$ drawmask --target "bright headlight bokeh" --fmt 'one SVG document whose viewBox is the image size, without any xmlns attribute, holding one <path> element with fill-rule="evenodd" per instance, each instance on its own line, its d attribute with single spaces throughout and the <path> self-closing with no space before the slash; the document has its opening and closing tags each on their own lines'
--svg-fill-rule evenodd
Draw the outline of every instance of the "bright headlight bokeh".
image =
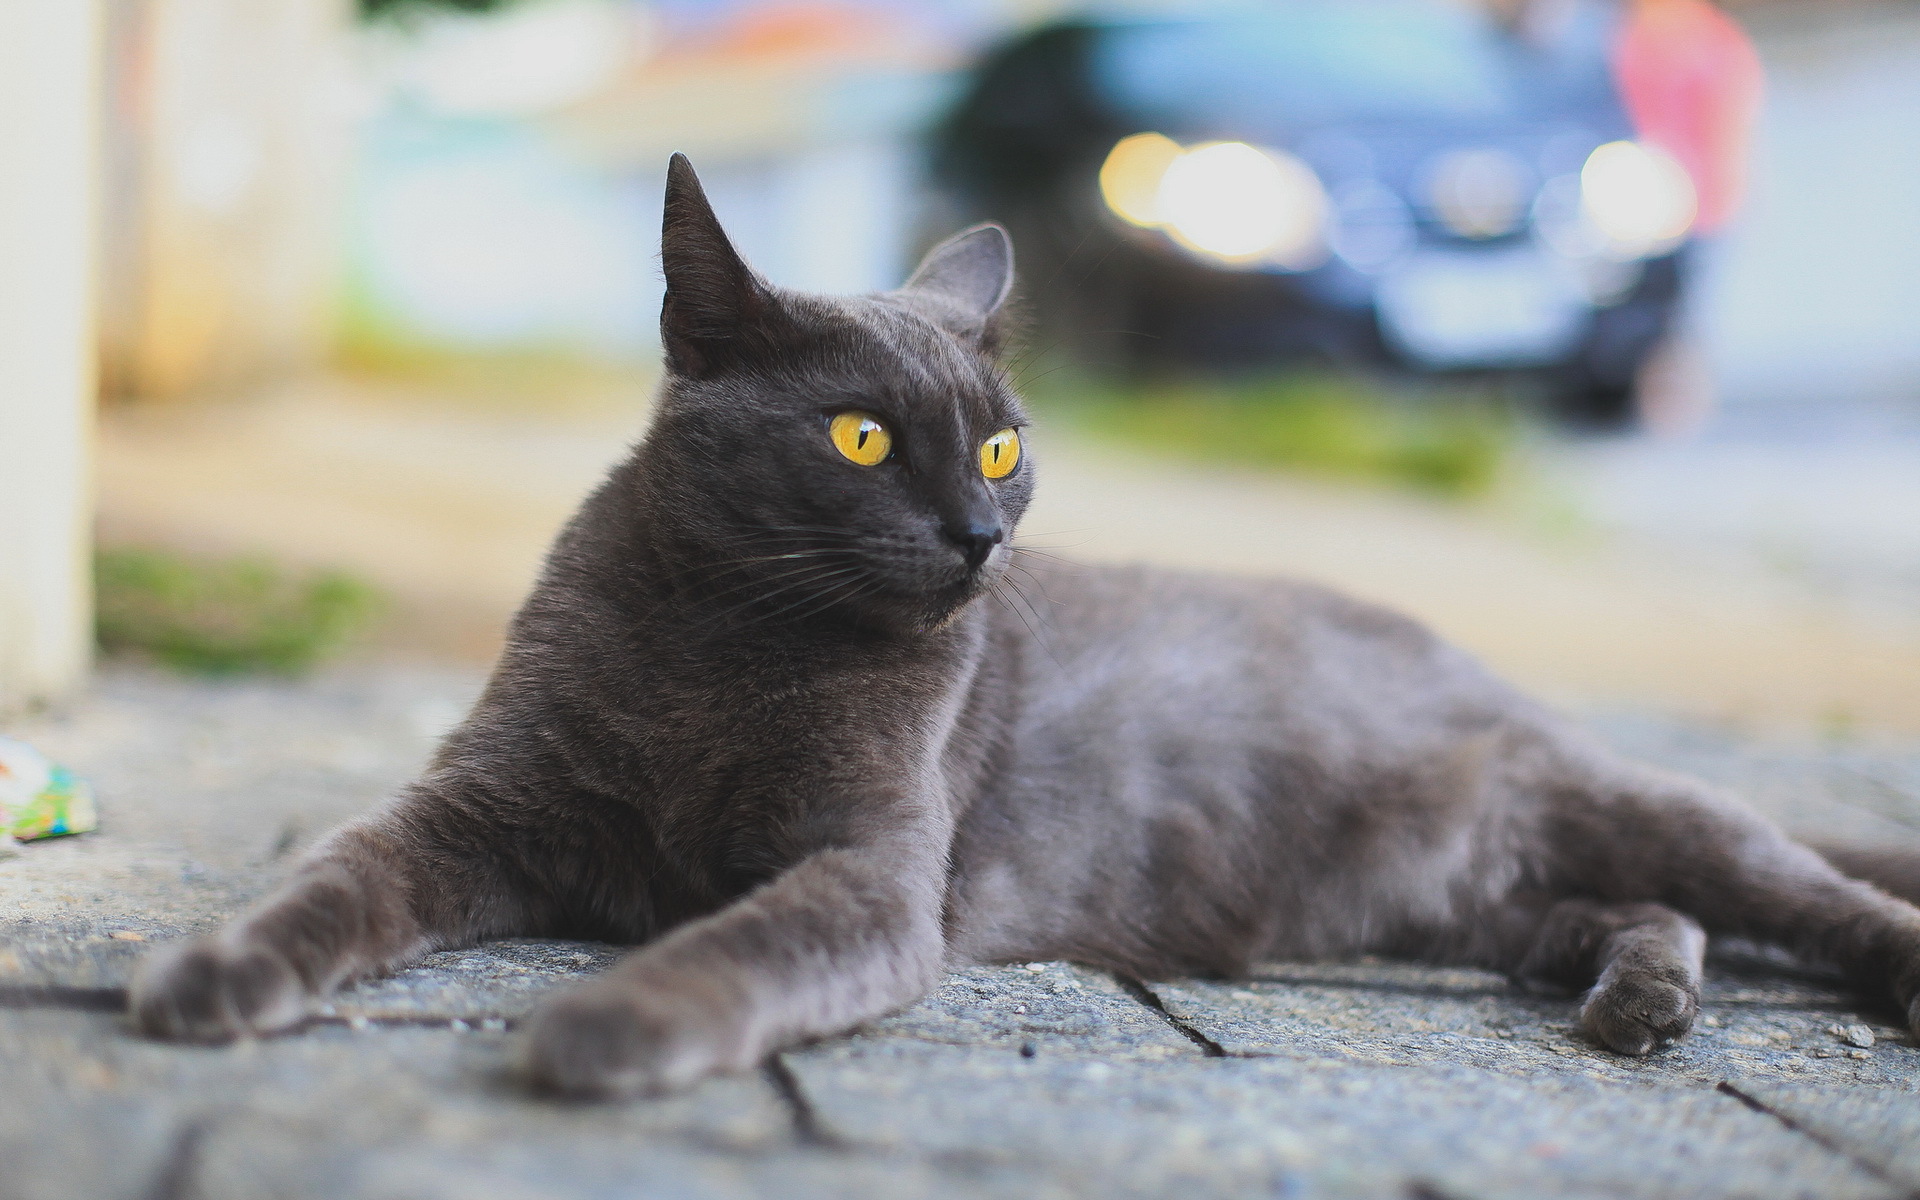
<svg viewBox="0 0 1920 1200">
<path fill-rule="evenodd" d="M 1188 151 L 1168 165 L 1157 194 L 1161 218 L 1175 239 L 1190 248 L 1233 262 L 1263 261 L 1294 268 L 1310 265 L 1320 249 L 1325 222 L 1326 196 L 1311 168 L 1290 155 L 1260 150 L 1239 141 L 1204 144 Z"/>
<path fill-rule="evenodd" d="M 1103 198 L 1116 215 L 1134 225 L 1161 229 L 1189 251 L 1236 265 L 1270 264 L 1291 270 L 1313 266 L 1323 257 L 1328 201 L 1319 179 L 1305 163 L 1283 152 L 1263 150 L 1240 142 L 1212 142 L 1185 149 L 1162 135 L 1144 132 L 1119 141 L 1103 163 L 1099 180 Z"/>
<path fill-rule="evenodd" d="M 1581 206 L 1587 218 L 1607 240 L 1615 257 L 1642 258 L 1669 249 L 1683 238 L 1692 227 L 1698 210 L 1694 186 L 1684 167 L 1667 154 L 1655 148 L 1631 141 L 1616 141 L 1600 146 L 1589 155 L 1580 173 Z"/>
<path fill-rule="evenodd" d="M 1159 188 L 1168 168 L 1183 153 L 1179 144 L 1161 134 L 1148 132 L 1126 137 L 1113 147 L 1100 170 L 1099 183 L 1103 197 L 1112 210 L 1129 223 L 1144 227 L 1160 226 Z"/>
</svg>

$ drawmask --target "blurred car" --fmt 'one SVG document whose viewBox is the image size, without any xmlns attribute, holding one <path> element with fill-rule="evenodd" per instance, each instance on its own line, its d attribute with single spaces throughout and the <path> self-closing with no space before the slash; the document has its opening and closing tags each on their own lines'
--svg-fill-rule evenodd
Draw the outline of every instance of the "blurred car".
<svg viewBox="0 0 1920 1200">
<path fill-rule="evenodd" d="M 1544 375 L 1566 413 L 1603 424 L 1631 418 L 1635 378 L 1673 325 L 1698 205 L 1690 175 L 1671 155 L 1637 138 L 1612 65 L 1627 13 L 1618 5 L 1589 0 L 1534 6 L 1530 20 L 1506 21 L 1458 0 L 1275 0 L 1259 5 L 1160 16 L 1079 19 L 1038 28 L 989 53 L 933 139 L 936 178 L 970 214 L 1005 221 L 1023 255 L 1023 280 L 1042 320 L 1095 365 L 1125 368 L 1172 362 L 1222 368 L 1294 360 L 1395 364 L 1422 372 L 1521 371 Z"/>
</svg>

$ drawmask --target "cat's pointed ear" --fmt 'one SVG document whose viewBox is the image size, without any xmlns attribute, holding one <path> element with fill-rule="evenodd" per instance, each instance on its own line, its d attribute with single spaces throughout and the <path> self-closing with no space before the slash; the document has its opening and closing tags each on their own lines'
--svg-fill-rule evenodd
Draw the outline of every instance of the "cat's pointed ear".
<svg viewBox="0 0 1920 1200">
<path fill-rule="evenodd" d="M 990 223 L 972 227 L 942 242 L 928 253 L 901 291 L 930 302 L 938 318 L 950 331 L 992 353 L 1000 347 L 1000 317 L 1014 283 L 1012 244 L 1004 228 Z"/>
<path fill-rule="evenodd" d="M 714 372 L 744 348 L 749 331 L 771 306 L 771 291 L 739 255 L 718 220 L 687 157 L 676 152 L 670 159 L 665 197 L 661 253 L 666 285 L 661 317 L 662 342 L 670 369 L 696 378 Z"/>
</svg>

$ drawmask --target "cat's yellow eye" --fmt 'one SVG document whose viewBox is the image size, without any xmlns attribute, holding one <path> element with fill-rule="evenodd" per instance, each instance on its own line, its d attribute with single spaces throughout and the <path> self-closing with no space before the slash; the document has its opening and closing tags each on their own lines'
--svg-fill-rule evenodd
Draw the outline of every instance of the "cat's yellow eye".
<svg viewBox="0 0 1920 1200">
<path fill-rule="evenodd" d="M 829 433 L 834 445 L 845 458 L 864 466 L 878 465 L 888 457 L 892 448 L 892 436 L 884 424 L 871 414 L 857 411 L 847 411 L 833 415 L 829 423 Z"/>
<path fill-rule="evenodd" d="M 1018 464 L 1021 453 L 1019 436 L 1015 429 L 1007 427 L 986 440 L 980 447 L 980 467 L 984 476 L 991 479 L 999 479 L 1011 474 Z"/>
</svg>

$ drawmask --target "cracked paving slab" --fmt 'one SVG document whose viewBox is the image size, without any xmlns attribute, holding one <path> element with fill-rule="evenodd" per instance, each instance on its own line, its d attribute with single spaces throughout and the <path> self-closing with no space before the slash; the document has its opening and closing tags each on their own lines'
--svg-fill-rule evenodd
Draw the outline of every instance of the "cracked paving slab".
<svg viewBox="0 0 1920 1200">
<path fill-rule="evenodd" d="M 688 1197 L 1408 1196 L 1890 1196 L 1920 1192 L 1920 1054 L 1895 1024 L 1820 976 L 1758 953 L 1715 952 L 1702 1022 L 1683 1044 L 1642 1061 L 1617 1058 L 1585 1042 L 1572 998 L 1523 993 L 1498 976 L 1389 963 L 1270 964 L 1249 980 L 1136 983 L 1068 963 L 1031 963 L 956 972 L 921 1003 L 845 1037 L 785 1054 L 762 1073 L 706 1082 L 682 1096 L 609 1107 L 564 1106 L 525 1096 L 512 1079 L 513 1025 L 545 994 L 605 969 L 621 947 L 523 939 L 431 955 L 412 969 L 341 992 L 301 1033 L 222 1049 L 169 1046 L 133 1037 L 118 1012 L 133 964 L 156 943 L 211 927 L 273 883 L 289 854 L 407 780 L 476 691 L 476 675 L 363 669 L 304 684 L 188 681 L 115 667 L 74 715 L 10 727 L 94 780 L 106 822 L 100 834 L 32 845 L 0 870 L 0 1200 L 253 1198 Z M 1920 756 L 1779 750 L 1637 720 L 1606 731 L 1653 758 L 1738 784 L 1801 829 L 1920 830 Z"/>
<path fill-rule="evenodd" d="M 1770 1081 L 1744 1081 L 1737 1085 L 1740 1095 L 1826 1145 L 1841 1149 L 1902 1189 L 1908 1196 L 1920 1195 L 1920 1088 L 1862 1088 L 1781 1084 Z"/>
<path fill-rule="evenodd" d="M 1282 1196 L 1631 1197 L 1886 1197 L 1887 1182 L 1852 1159 L 1717 1091 L 1628 1087 L 1580 1078 L 1538 1079 L 1521 1089 L 1487 1072 L 1451 1066 L 1408 1068 L 1270 1059 L 1203 1058 L 1118 1065 L 1045 1055 L 1029 1059 L 920 1044 L 826 1045 L 786 1057 L 826 1132 L 860 1151 L 940 1164 L 974 1186 L 994 1186 L 1006 1195 L 1115 1196 Z"/>
<path fill-rule="evenodd" d="M 717 1080 L 687 1094 L 641 1105 L 586 1108 L 544 1103 L 528 1097 L 509 1079 L 505 1037 L 477 1030 L 461 1037 L 441 1030 L 327 1028 L 224 1048 L 183 1047 L 129 1037 L 117 1017 L 42 1010 L 0 1014 L 0 1068 L 15 1098 L 31 1094 L 34 1104 L 0 1104 L 0 1138 L 10 1170 L 0 1195 L 139 1195 L 142 1182 L 156 1177 L 173 1139 L 197 1128 L 192 1196 L 278 1195 L 302 1180 L 303 1194 L 370 1195 L 387 1189 L 348 1183 L 407 1157 L 448 1161 L 505 1143 L 546 1149 L 550 1167 L 581 1155 L 658 1151 L 670 1158 L 766 1153 L 795 1144 L 787 1107 L 759 1075 Z M 88 1166 L 102 1175 L 101 1188 L 71 1189 L 71 1172 Z"/>
<path fill-rule="evenodd" d="M 175 1195 L 240 1200 L 265 1196 L 360 1197 L 392 1196 L 595 1195 L 618 1179 L 659 1195 L 830 1194 L 823 1188 L 779 1192 L 780 1158 L 806 1158 L 786 1103 L 762 1074 L 712 1080 L 682 1095 L 624 1106 L 569 1106 L 529 1097 L 510 1077 L 508 1043 L 502 1034 L 405 1028 L 357 1030 L 337 1027 L 217 1049 L 174 1046 L 128 1037 L 111 1016 L 33 1010 L 0 1014 L 0 1072 L 15 1100 L 0 1105 L 0 1197 L 143 1197 L 171 1171 Z"/>
<path fill-rule="evenodd" d="M 1753 979 L 1744 963 L 1736 975 L 1715 961 L 1704 989 L 1701 1018 L 1687 1038 L 1641 1059 L 1603 1051 L 1579 1026 L 1577 998 L 1533 995 L 1493 973 L 1392 963 L 1268 965 L 1246 980 L 1154 982 L 1146 985 L 1171 1017 L 1233 1055 L 1403 1065 L 1452 1064 L 1512 1076 L 1577 1076 L 1613 1082 L 1713 1088 L 1723 1081 L 1817 1082 L 1920 1090 L 1920 1052 L 1892 1014 L 1867 1011 L 1858 998 L 1840 990 L 1791 981 Z M 1842 1031 L 1861 1026 L 1872 1035 L 1871 1049 L 1853 1045 Z"/>
</svg>

